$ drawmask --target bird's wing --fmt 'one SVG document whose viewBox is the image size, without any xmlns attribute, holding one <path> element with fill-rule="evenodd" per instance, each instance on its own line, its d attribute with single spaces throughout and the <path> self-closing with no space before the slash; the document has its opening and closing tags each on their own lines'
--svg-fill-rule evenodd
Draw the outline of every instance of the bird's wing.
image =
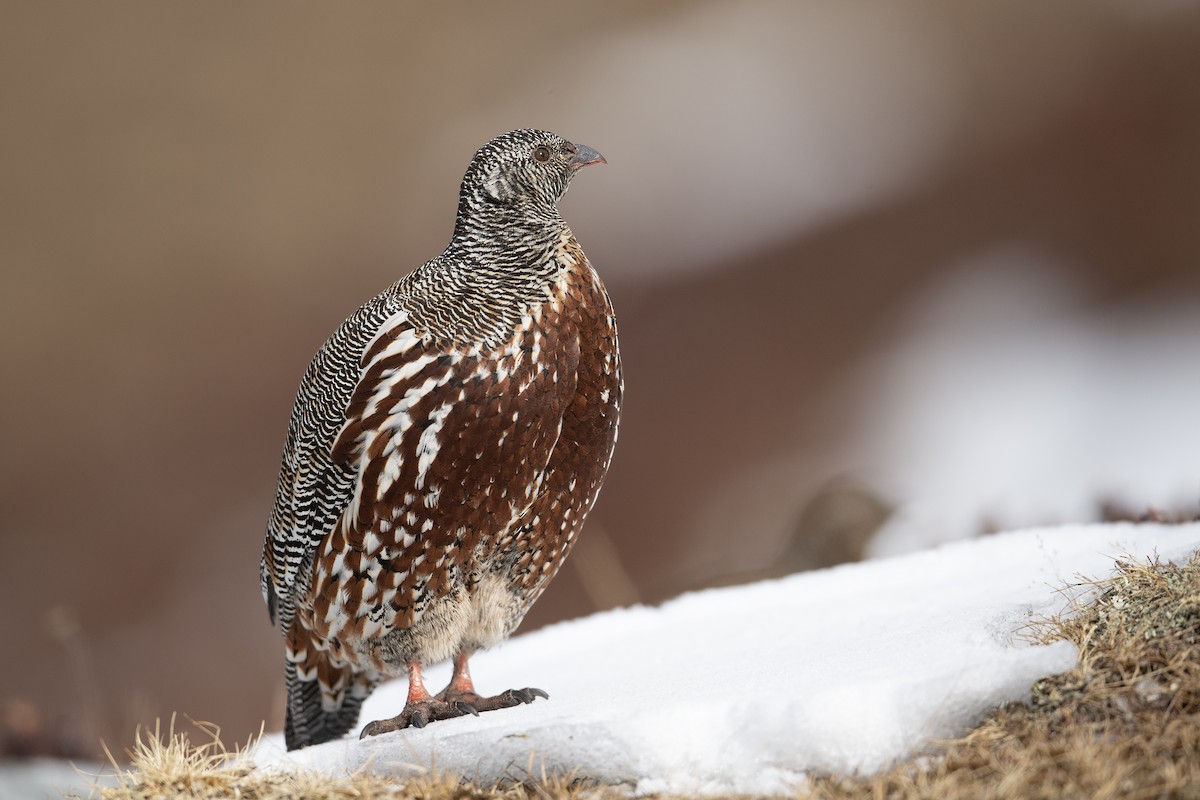
<svg viewBox="0 0 1200 800">
<path fill-rule="evenodd" d="M 408 310 L 400 309 L 387 318 L 363 346 L 349 393 L 342 391 L 347 376 L 336 364 L 313 383 L 309 397 L 323 397 L 316 412 L 302 411 L 299 400 L 293 421 L 325 447 L 293 448 L 304 453 L 292 468 L 292 489 L 285 493 L 282 474 L 280 493 L 292 502 L 279 516 L 283 533 L 291 522 L 292 535 L 276 538 L 278 559 L 264 551 L 264 588 L 270 605 L 272 587 L 283 596 L 288 618 L 298 571 L 310 564 L 317 546 L 341 516 L 343 535 L 356 537 L 356 548 L 368 549 L 361 539 L 373 529 L 415 556 L 422 553 L 439 567 L 469 558 L 478 545 L 493 539 L 510 527 L 534 501 L 568 404 L 574 399 L 579 349 L 577 334 L 539 326 L 532 313 L 517 321 L 514 338 L 495 347 L 458 345 L 420 330 Z M 337 430 L 330 432 L 328 408 L 341 402 Z M 437 568 L 429 576 L 436 585 L 446 572 Z"/>
<path fill-rule="evenodd" d="M 579 337 L 571 328 L 543 327 L 534 313 L 517 320 L 513 337 L 500 345 L 452 345 L 416 332 L 403 312 L 385 324 L 363 355 L 363 371 L 348 408 L 347 421 L 333 447 L 334 461 L 349 465 L 355 474 L 353 494 L 342 525 L 350 547 L 368 556 L 380 548 L 362 540 L 371 533 L 396 545 L 391 550 L 402 564 L 428 562 L 424 568 L 414 567 L 405 586 L 417 593 L 436 593 L 451 567 L 472 563 L 514 525 L 535 501 L 568 406 L 575 398 Z"/>
<path fill-rule="evenodd" d="M 311 561 L 313 551 L 341 515 L 353 494 L 354 472 L 349 465 L 336 463 L 329 457 L 333 441 L 345 423 L 345 412 L 361 374 L 361 355 L 379 328 L 397 312 L 397 284 L 369 301 L 343 322 L 317 352 L 301 380 L 287 433 L 274 506 L 269 517 L 261 563 L 261 587 L 272 619 L 286 629 L 290 622 L 297 578 Z"/>
</svg>

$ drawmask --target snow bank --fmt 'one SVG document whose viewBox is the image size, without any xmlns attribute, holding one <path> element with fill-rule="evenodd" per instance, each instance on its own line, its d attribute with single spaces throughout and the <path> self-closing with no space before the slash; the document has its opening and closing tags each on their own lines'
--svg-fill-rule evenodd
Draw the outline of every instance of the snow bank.
<svg viewBox="0 0 1200 800">
<path fill-rule="evenodd" d="M 858 432 L 860 451 L 841 468 L 898 505 L 897 511 L 868 545 L 871 556 L 891 556 L 978 534 L 985 524 L 1003 530 L 1058 523 L 1099 521 L 1103 500 L 1138 515 L 1152 505 L 1171 515 L 1196 513 L 1200 489 L 1196 455 L 1200 450 L 1200 427 L 1194 423 L 1200 402 L 1200 371 L 1190 368 L 1200 347 L 1200 305 L 1186 295 L 1149 297 L 1108 305 L 1091 302 L 1087 284 L 1070 280 L 1079 271 L 1035 243 L 1010 242 L 972 256 L 903 311 L 895 340 L 878 360 L 860 368 L 849 394 L 860 404 L 850 428 Z"/>
<path fill-rule="evenodd" d="M 0 760 L 0 798 L 7 800 L 44 800 L 66 796 L 89 797 L 94 796 L 99 788 L 116 786 L 117 782 L 110 766 L 87 762 L 71 762 L 64 760 L 48 758 L 33 758 L 25 760 Z"/>
<path fill-rule="evenodd" d="M 286 754 L 279 734 L 265 739 L 255 756 L 258 764 L 335 770 L 369 768 L 401 773 L 433 766 L 488 781 L 532 773 L 575 770 L 607 780 L 629 783 L 640 792 L 787 792 L 810 770 L 876 770 L 932 740 L 964 730 L 998 703 L 1027 698 L 1032 680 L 1072 667 L 1077 655 L 1069 644 L 1029 648 L 1020 635 L 1027 621 L 1061 611 L 1067 601 L 1059 589 L 1079 575 L 1106 576 L 1121 555 L 1184 558 L 1200 545 L 1200 524 L 1180 526 L 1090 525 L 1021 531 L 947 545 L 935 550 L 760 583 L 686 595 L 657 608 L 621 609 L 539 630 L 472 659 L 473 673 L 482 692 L 536 685 L 553 696 L 529 706 L 440 722 L 363 741 L 350 739 Z M 397 714 L 405 702 L 405 683 L 400 681 L 382 686 L 364 707 L 363 721 Z M 440 686 L 449 676 L 444 664 L 429 671 L 428 684 Z"/>
</svg>

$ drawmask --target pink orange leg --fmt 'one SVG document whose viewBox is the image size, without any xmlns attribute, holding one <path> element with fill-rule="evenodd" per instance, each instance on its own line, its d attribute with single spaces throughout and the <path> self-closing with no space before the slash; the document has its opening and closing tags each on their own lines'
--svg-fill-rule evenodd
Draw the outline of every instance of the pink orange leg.
<svg viewBox="0 0 1200 800">
<path fill-rule="evenodd" d="M 548 694 L 543 690 L 535 688 L 511 689 L 492 697 L 481 697 L 476 691 L 469 672 L 468 663 L 469 654 L 464 652 L 456 656 L 451 681 L 444 690 L 437 695 L 436 699 L 454 708 L 460 712 L 476 715 L 481 712 L 511 707 L 522 704 L 532 703 L 537 697 L 548 698 Z"/>
</svg>

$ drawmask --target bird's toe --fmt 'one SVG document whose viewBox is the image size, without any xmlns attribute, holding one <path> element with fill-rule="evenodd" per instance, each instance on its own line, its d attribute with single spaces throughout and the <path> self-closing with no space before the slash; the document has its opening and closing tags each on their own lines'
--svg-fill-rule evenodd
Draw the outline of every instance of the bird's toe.
<svg viewBox="0 0 1200 800">
<path fill-rule="evenodd" d="M 465 714 L 469 714 L 478 717 L 480 712 L 473 703 L 463 700 L 457 700 L 452 703 L 452 706 Z"/>
<path fill-rule="evenodd" d="M 376 720 L 368 723 L 362 730 L 360 734 L 360 740 L 399 729 L 401 726 L 397 724 L 398 718 L 390 718 L 392 719 Z"/>
</svg>

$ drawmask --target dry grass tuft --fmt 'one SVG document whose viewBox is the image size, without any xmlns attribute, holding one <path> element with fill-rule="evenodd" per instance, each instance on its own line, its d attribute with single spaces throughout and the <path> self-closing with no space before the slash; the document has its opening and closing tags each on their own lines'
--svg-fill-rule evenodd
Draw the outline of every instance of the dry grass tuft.
<svg viewBox="0 0 1200 800">
<path fill-rule="evenodd" d="M 1034 633 L 1041 644 L 1064 639 L 1079 647 L 1081 661 L 1072 671 L 1036 682 L 1031 706 L 1013 704 L 1002 708 L 963 739 L 950 742 L 934 757 L 898 765 L 881 775 L 864 778 L 825 776 L 815 779 L 809 793 L 815 798 L 1132 798 L 1200 797 L 1200 612 L 1200 559 L 1184 564 L 1118 562 L 1114 578 L 1079 584 L 1076 588 L 1093 588 L 1092 601 L 1045 623 Z"/>
<path fill-rule="evenodd" d="M 117 786 L 98 789 L 98 796 L 104 800 L 153 800 L 169 798 L 272 800 L 279 798 L 359 798 L 366 800 L 401 798 L 457 798 L 466 796 L 449 791 L 449 782 L 436 777 L 426 780 L 419 779 L 402 786 L 395 781 L 366 773 L 335 777 L 300 771 L 285 773 L 252 768 L 241 756 L 256 744 L 253 737 L 244 747 L 231 750 L 221 741 L 219 728 L 207 723 L 193 723 L 204 740 L 194 744 L 187 732 L 176 730 L 174 717 L 165 733 L 156 725 L 153 731 L 138 730 L 127 767 L 121 766 L 109 752 L 109 759 L 117 773 Z"/>
<path fill-rule="evenodd" d="M 91 795 L 102 800 L 165 800 L 169 798 L 187 798 L 191 800 L 215 800 L 229 798 L 244 800 L 480 800 L 598 800 L 618 794 L 616 790 L 570 776 L 541 774 L 536 781 L 511 781 L 503 785 L 484 787 L 445 773 L 416 773 L 403 779 L 362 770 L 341 776 L 302 770 L 291 771 L 261 770 L 249 765 L 243 755 L 257 744 L 254 736 L 242 748 L 228 749 L 221 740 L 219 728 L 208 723 L 192 723 L 204 740 L 194 744 L 186 731 L 177 731 L 173 717 L 165 734 L 157 724 L 153 731 L 138 730 L 127 768 L 108 753 L 118 783 L 111 787 L 98 787 Z"/>
<path fill-rule="evenodd" d="M 1033 637 L 1042 644 L 1066 638 L 1080 648 L 1080 663 L 1072 671 L 1036 682 L 1031 706 L 1016 704 L 1003 707 L 963 739 L 944 743 L 938 752 L 910 760 L 874 777 L 814 776 L 800 795 L 825 800 L 848 798 L 997 798 L 1200 798 L 1200 654 L 1200 555 L 1185 565 L 1119 562 L 1114 578 L 1069 587 L 1078 597 L 1084 589 L 1091 600 L 1035 628 Z M 346 776 L 254 770 L 221 743 L 215 726 L 197 725 L 206 741 L 193 745 L 185 733 L 176 733 L 173 720 L 168 732 L 139 732 L 128 769 L 119 768 L 119 786 L 97 790 L 103 800 L 149 800 L 153 798 L 243 798 L 247 800 L 277 800 L 281 798 L 411 798 L 415 800 L 588 800 L 627 795 L 627 791 L 569 777 L 548 776 L 487 787 L 444 774 L 417 775 L 403 780 L 364 771 Z"/>
</svg>

